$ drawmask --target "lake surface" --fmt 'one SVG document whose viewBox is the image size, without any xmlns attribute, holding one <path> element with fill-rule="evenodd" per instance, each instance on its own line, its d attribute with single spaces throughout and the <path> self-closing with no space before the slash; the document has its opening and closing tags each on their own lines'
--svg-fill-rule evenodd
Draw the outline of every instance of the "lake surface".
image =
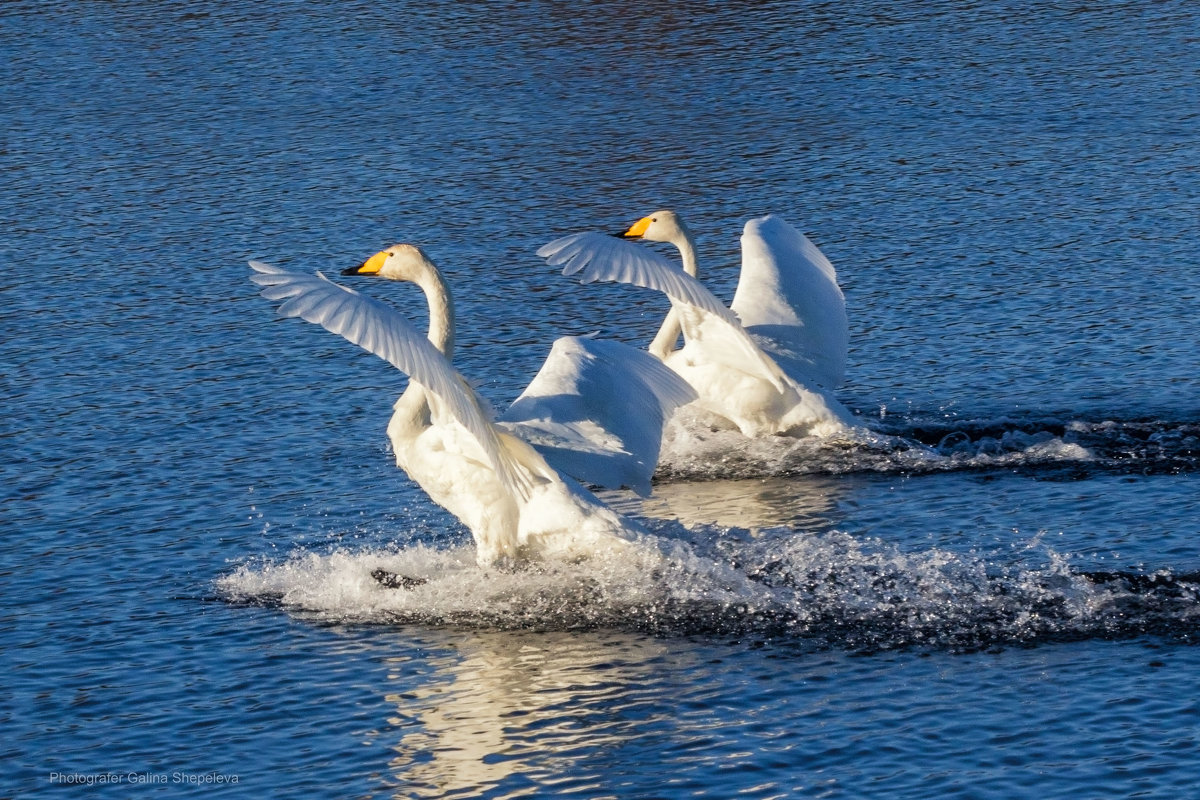
<svg viewBox="0 0 1200 800">
<path fill-rule="evenodd" d="M 1176 798 L 1193 795 L 1200 770 L 1200 214 L 1200 11 L 1187 2 L 1019 6 L 991 3 L 532 3 L 526 4 L 16 3 L 0 7 L 0 224 L 4 474 L 0 631 L 0 797 L 63 796 L 88 783 L 99 796 L 227 794 L 248 797 Z M 602 495 L 660 537 L 663 560 L 499 573 L 477 569 L 468 533 L 395 468 L 383 428 L 405 376 L 318 327 L 278 318 L 249 281 L 248 258 L 333 275 L 394 241 L 421 243 L 454 286 L 460 319 L 456 364 L 499 409 L 518 395 L 558 335 L 593 333 L 642 345 L 667 309 L 662 296 L 621 285 L 577 285 L 536 258 L 537 247 L 568 232 L 617 229 L 663 206 L 680 211 L 697 235 L 703 282 L 727 300 L 737 281 L 741 224 L 772 211 L 804 231 L 838 267 L 851 323 L 850 369 L 838 395 L 875 439 L 846 442 L 671 441 L 652 496 Z M 358 286 L 425 325 L 424 304 L 411 285 Z M 383 589 L 369 575 L 377 567 L 429 577 L 413 591 Z"/>
</svg>

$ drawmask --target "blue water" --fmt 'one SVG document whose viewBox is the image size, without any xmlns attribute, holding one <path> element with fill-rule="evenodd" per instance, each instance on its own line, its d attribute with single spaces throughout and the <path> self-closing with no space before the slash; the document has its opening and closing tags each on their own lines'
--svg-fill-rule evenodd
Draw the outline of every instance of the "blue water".
<svg viewBox="0 0 1200 800">
<path fill-rule="evenodd" d="M 4 394 L 0 642 L 0 797 L 57 796 L 88 782 L 100 796 L 421 797 L 1175 798 L 1193 795 L 1200 768 L 1200 335 L 1195 331 L 1200 264 L 1200 12 L 1185 2 L 1017 6 L 988 3 L 523 4 L 13 3 L 0 6 L 0 321 Z M 420 242 L 446 271 L 460 308 L 457 364 L 499 408 L 519 394 L 557 335 L 591 332 L 646 343 L 666 310 L 661 297 L 625 286 L 580 286 L 546 268 L 533 251 L 565 232 L 614 229 L 662 206 L 678 210 L 697 234 L 703 281 L 726 299 L 736 283 L 740 224 L 773 211 L 806 232 L 840 270 L 853 336 L 843 400 L 886 445 L 692 443 L 670 451 L 651 499 L 603 495 L 659 535 L 671 555 L 662 563 L 486 575 L 474 567 L 469 535 L 395 469 L 382 428 L 404 376 L 316 326 L 277 318 L 247 279 L 247 258 L 332 274 L 395 241 Z M 413 591 L 384 590 L 369 578 L 374 567 L 421 572 L 431 581 Z M 424 324 L 420 299 L 405 285 L 362 286 Z"/>
</svg>

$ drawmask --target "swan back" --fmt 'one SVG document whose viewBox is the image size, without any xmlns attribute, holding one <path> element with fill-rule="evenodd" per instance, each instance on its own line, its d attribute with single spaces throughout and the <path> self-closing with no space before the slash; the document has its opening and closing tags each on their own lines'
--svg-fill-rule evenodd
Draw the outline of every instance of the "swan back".
<svg viewBox="0 0 1200 800">
<path fill-rule="evenodd" d="M 844 379 L 849 341 L 849 331 L 844 299 L 833 265 L 809 239 L 778 216 L 769 215 L 746 222 L 742 238 L 742 268 L 739 283 L 731 306 L 748 332 L 755 335 L 785 371 L 794 379 L 815 382 L 828 388 L 836 388 Z"/>
</svg>

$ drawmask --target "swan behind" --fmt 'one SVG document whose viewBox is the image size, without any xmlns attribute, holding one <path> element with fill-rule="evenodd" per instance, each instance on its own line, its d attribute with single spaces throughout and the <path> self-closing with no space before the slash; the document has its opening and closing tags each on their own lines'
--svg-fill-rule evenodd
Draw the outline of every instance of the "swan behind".
<svg viewBox="0 0 1200 800">
<path fill-rule="evenodd" d="M 802 233 L 777 216 L 771 215 L 746 221 L 741 239 L 742 262 L 739 281 L 730 307 L 745 328 L 788 374 L 801 381 L 812 382 L 833 390 L 843 382 L 848 358 L 849 330 L 844 295 L 838 283 L 835 268 L 819 249 Z"/>
<path fill-rule="evenodd" d="M 596 233 L 581 233 L 561 238 L 542 247 L 537 254 L 586 282 L 601 280 L 624 282 L 665 292 L 673 306 L 649 349 L 698 391 L 697 407 L 736 426 L 745 435 L 832 435 L 854 425 L 852 416 L 831 392 L 844 373 L 848 336 L 843 297 L 832 266 L 805 237 L 778 217 L 770 216 L 748 221 L 743 234 L 743 272 L 733 310 L 725 306 L 692 276 L 697 270 L 694 244 L 689 231 L 674 212 L 664 210 L 640 219 L 618 238 Z M 625 238 L 668 242 L 680 249 L 683 271 L 656 253 Z M 682 349 L 674 350 L 680 331 L 685 341 Z"/>
</svg>

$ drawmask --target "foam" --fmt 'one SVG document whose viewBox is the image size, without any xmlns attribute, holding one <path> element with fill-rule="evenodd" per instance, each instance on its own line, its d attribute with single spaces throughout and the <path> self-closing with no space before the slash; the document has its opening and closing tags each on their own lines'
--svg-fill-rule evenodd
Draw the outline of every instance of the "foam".
<svg viewBox="0 0 1200 800">
<path fill-rule="evenodd" d="M 711 526 L 688 540 L 659 537 L 631 555 L 574 562 L 549 562 L 512 572 L 477 567 L 472 547 L 438 549 L 425 546 L 361 551 L 298 552 L 280 561 L 266 560 L 239 566 L 218 581 L 218 590 L 231 602 L 273 605 L 319 621 L 377 624 L 460 625 L 474 628 L 561 630 L 598 629 L 640 630 L 660 635 L 751 635 L 810 645 L 868 649 L 919 646 L 959 649 L 1005 643 L 1162 633 L 1194 636 L 1200 619 L 1200 584 L 1191 576 L 1085 573 L 1071 568 L 1070 559 L 1032 542 L 1023 551 L 965 555 L 936 548 L 907 553 L 888 543 L 835 532 L 814 535 L 779 527 L 750 537 Z M 387 588 L 371 574 L 378 570 L 423 582 L 408 588 Z"/>
<path fill-rule="evenodd" d="M 973 435 L 967 430 L 950 430 L 935 443 L 921 442 L 911 430 L 883 433 L 856 426 L 838 437 L 799 437 L 771 436 L 748 439 L 735 430 L 711 427 L 698 418 L 676 415 L 665 432 L 658 473 L 661 479 L 723 479 L 805 474 L 842 474 L 852 472 L 930 472 L 963 469 L 989 469 L 1093 462 L 1093 451 L 1068 437 L 1045 430 L 1027 431 L 1015 429 Z"/>
<path fill-rule="evenodd" d="M 298 552 L 281 561 L 266 560 L 242 565 L 218 581 L 218 590 L 231 602 L 271 604 L 335 621 L 449 623 L 488 627 L 565 629 L 582 626 L 619 625 L 627 613 L 652 617 L 662 608 L 720 606 L 745 602 L 754 596 L 753 583 L 740 573 L 699 556 L 683 545 L 660 539 L 655 543 L 618 556 L 591 558 L 581 562 L 549 561 L 512 571 L 477 567 L 473 546 L 441 550 L 420 545 L 407 548 L 358 552 L 339 550 L 324 554 Z M 420 582 L 408 589 L 387 588 L 372 575 L 378 570 Z"/>
</svg>

